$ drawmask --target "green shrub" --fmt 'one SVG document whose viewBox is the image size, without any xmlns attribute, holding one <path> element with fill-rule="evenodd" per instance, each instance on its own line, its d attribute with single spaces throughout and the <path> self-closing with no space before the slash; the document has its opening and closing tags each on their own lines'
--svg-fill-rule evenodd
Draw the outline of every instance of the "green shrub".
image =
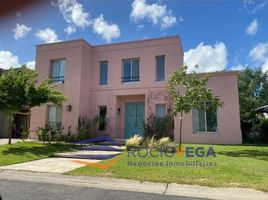
<svg viewBox="0 0 268 200">
<path fill-rule="evenodd" d="M 173 116 L 169 115 L 165 116 L 166 117 L 160 118 L 157 117 L 153 114 L 151 114 L 144 125 L 145 135 L 145 137 L 149 137 L 150 138 L 154 136 L 157 138 L 155 139 L 159 139 L 163 137 L 168 137 L 172 139 L 174 138 L 173 132 L 174 126 L 174 120 Z"/>
<path fill-rule="evenodd" d="M 45 125 L 45 127 L 39 127 L 37 131 L 38 136 L 39 140 L 40 140 L 44 142 L 48 142 L 49 144 L 53 141 L 58 141 L 62 134 L 63 128 L 64 127 L 58 127 L 54 128 L 48 125 Z"/>
<path fill-rule="evenodd" d="M 81 140 L 91 138 L 98 136 L 98 132 L 97 129 L 98 125 L 100 122 L 100 118 L 98 117 L 94 117 L 93 119 L 89 119 L 85 117 L 81 117 L 81 115 L 78 120 L 77 135 L 77 140 Z"/>
<path fill-rule="evenodd" d="M 261 141 L 266 142 L 268 142 L 268 119 L 263 117 L 260 121 L 260 129 L 259 127 L 260 133 Z"/>
</svg>

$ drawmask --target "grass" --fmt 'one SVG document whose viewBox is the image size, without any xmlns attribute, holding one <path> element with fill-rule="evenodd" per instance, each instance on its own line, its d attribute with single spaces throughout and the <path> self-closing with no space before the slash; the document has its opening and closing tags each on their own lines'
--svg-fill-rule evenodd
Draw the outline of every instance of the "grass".
<svg viewBox="0 0 268 200">
<path fill-rule="evenodd" d="M 45 144 L 33 142 L 18 142 L 18 143 L 10 145 L 0 145 L 0 166 L 8 165 L 18 163 L 30 161 L 49 157 L 53 155 L 54 153 L 58 153 L 73 150 L 71 149 L 75 146 L 63 144 Z"/>
<path fill-rule="evenodd" d="M 268 192 L 268 146 L 239 145 L 201 145 L 206 149 L 212 146 L 216 153 L 216 157 L 210 157 L 200 158 L 196 157 L 192 158 L 186 158 L 184 154 L 179 159 L 178 156 L 168 157 L 166 156 L 155 158 L 150 157 L 142 158 L 137 157 L 133 158 L 133 156 L 129 157 L 127 151 L 122 154 L 123 159 L 105 170 L 89 166 L 82 167 L 67 173 L 67 174 L 78 175 L 101 176 L 119 178 L 134 179 L 144 181 L 189 184 L 195 184 L 216 187 L 238 187 L 251 188 Z M 134 162 L 138 163 L 143 162 L 161 162 L 166 163 L 167 161 L 172 162 L 197 161 L 208 161 L 214 163 L 216 162 L 217 166 L 146 166 L 128 166 L 128 162 Z M 199 145 L 183 145 L 186 146 L 198 147 Z M 109 162 L 109 160 L 101 162 L 104 163 Z"/>
</svg>

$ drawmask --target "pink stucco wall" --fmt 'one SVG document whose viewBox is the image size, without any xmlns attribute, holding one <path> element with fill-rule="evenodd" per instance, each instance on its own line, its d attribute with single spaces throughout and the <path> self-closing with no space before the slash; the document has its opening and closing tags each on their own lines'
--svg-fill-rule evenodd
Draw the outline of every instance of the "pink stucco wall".
<svg viewBox="0 0 268 200">
<path fill-rule="evenodd" d="M 240 122 L 239 103 L 237 82 L 237 78 L 238 72 L 232 71 L 234 72 L 220 72 L 212 73 L 212 76 L 208 83 L 208 87 L 212 89 L 215 95 L 219 97 L 224 104 L 223 107 L 219 108 L 217 112 L 218 127 L 218 131 L 214 133 L 194 133 L 193 128 L 193 123 L 192 112 L 183 116 L 182 139 L 183 143 L 196 143 L 219 144 L 242 144 L 242 137 L 240 127 Z M 179 126 L 180 122 L 179 117 L 175 117 L 175 128 L 174 132 L 175 140 L 179 142 Z"/>
<path fill-rule="evenodd" d="M 71 126 L 73 131 L 76 131 L 78 116 L 86 116 L 91 118 L 99 114 L 99 106 L 106 105 L 108 121 L 107 128 L 104 132 L 110 135 L 114 138 L 124 138 L 124 108 L 125 102 L 138 101 L 143 101 L 145 104 L 145 120 L 149 116 L 150 112 L 154 112 L 155 104 L 160 103 L 164 103 L 171 104 L 166 88 L 169 74 L 183 64 L 183 53 L 180 38 L 176 36 L 162 38 L 152 39 L 130 42 L 93 46 L 82 40 L 69 41 L 50 44 L 38 45 L 36 51 L 36 70 L 39 74 L 39 80 L 43 80 L 49 76 L 50 64 L 52 59 L 66 58 L 65 77 L 65 83 L 54 85 L 65 94 L 68 98 L 63 107 L 63 116 L 62 123 L 66 130 L 68 126 Z M 237 88 L 236 75 L 227 75 L 226 72 L 224 76 L 213 76 L 211 83 L 218 93 L 224 92 L 224 96 L 232 105 L 232 109 L 239 110 L 237 99 L 237 89 L 232 89 L 228 92 L 226 87 Z M 140 58 L 140 81 L 131 83 L 121 83 L 122 69 L 122 60 L 128 58 Z M 35 129 L 40 126 L 44 126 L 47 118 L 47 105 L 32 109 L 31 117 L 31 129 Z M 155 56 L 165 55 L 165 81 L 156 82 L 156 71 Z M 100 61 L 108 61 L 108 85 L 99 85 Z M 233 128 L 220 130 L 238 133 L 237 128 L 239 125 L 239 116 L 234 116 L 236 124 Z M 191 120 L 185 120 L 185 130 L 190 132 Z M 227 114 L 228 112 L 228 105 L 224 110 L 222 119 L 228 118 Z M 72 111 L 67 111 L 66 106 L 72 104 Z M 213 79 L 218 79 L 226 85 L 217 85 L 218 81 Z M 192 142 L 199 141 L 194 136 Z M 118 108 L 120 108 L 120 115 L 118 115 Z M 205 142 L 201 138 L 199 142 Z M 177 126 L 174 130 L 176 134 Z"/>
</svg>

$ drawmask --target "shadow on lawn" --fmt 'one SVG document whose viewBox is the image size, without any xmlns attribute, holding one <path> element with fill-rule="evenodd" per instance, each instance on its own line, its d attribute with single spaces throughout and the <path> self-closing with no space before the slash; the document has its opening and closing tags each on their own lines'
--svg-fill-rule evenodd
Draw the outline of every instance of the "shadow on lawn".
<svg viewBox="0 0 268 200">
<path fill-rule="evenodd" d="M 247 157 L 256 159 L 261 160 L 268 161 L 268 151 L 254 150 L 239 150 L 237 151 L 229 152 L 231 151 L 222 152 L 224 151 L 218 152 L 218 154 L 232 157 Z"/>
<path fill-rule="evenodd" d="M 7 149 L 2 151 L 2 155 L 17 155 L 22 156 L 31 157 L 31 154 L 38 156 L 51 156 L 55 153 L 59 153 L 73 150 L 74 147 L 70 145 L 54 144 L 48 144 L 44 146 L 28 146 L 30 147 L 24 146 L 17 146 L 11 147 Z"/>
</svg>

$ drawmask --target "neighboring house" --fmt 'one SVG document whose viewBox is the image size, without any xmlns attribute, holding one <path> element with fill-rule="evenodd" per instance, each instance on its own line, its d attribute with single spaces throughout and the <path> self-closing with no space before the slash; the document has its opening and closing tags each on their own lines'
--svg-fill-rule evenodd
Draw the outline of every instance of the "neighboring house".
<svg viewBox="0 0 268 200">
<path fill-rule="evenodd" d="M 3 113 L 0 113 L 0 138 L 3 138 L 8 137 L 8 121 L 6 117 Z M 0 77 L 1 75 L 2 74 L 4 70 L 0 68 Z"/>
<path fill-rule="evenodd" d="M 9 122 L 9 121 L 6 115 L 2 113 L 0 113 L 0 138 L 7 138 L 8 136 L 8 132 L 10 131 L 10 127 L 12 130 L 12 137 L 19 138 L 21 137 L 21 132 L 24 130 L 28 130 L 29 128 L 30 118 L 30 114 L 29 112 L 25 112 L 21 111 L 23 112 L 16 113 L 13 124 L 11 127 Z M 0 76 L 1 74 L 5 74 L 9 71 L 8 70 L 4 70 L 0 68 Z M 15 68 L 15 70 L 19 70 L 19 68 Z"/>
<path fill-rule="evenodd" d="M 107 134 L 116 139 L 128 138 L 135 134 L 144 135 L 143 122 L 153 113 L 160 117 L 166 114 L 172 103 L 167 91 L 168 78 L 171 73 L 183 64 L 183 51 L 180 39 L 178 36 L 160 38 L 93 46 L 83 40 L 67 41 L 49 44 L 37 45 L 36 54 L 36 70 L 39 74 L 40 81 L 50 77 L 54 85 L 66 95 L 68 99 L 62 106 L 49 105 L 33 108 L 31 114 L 31 129 L 33 130 L 48 124 L 53 126 L 62 125 L 66 130 L 70 125 L 75 132 L 79 116 L 84 116 L 90 118 L 97 116 L 105 117 L 108 122 L 99 126 L 100 131 Z M 197 110 L 185 116 L 183 128 L 183 141 L 189 143 L 215 143 L 238 144 L 242 142 L 240 127 L 240 121 L 237 82 L 237 72 L 215 72 L 207 85 L 224 101 L 225 107 L 219 108 L 216 113 L 208 114 Z M 179 119 L 175 118 L 175 140 L 178 140 Z"/>
</svg>

